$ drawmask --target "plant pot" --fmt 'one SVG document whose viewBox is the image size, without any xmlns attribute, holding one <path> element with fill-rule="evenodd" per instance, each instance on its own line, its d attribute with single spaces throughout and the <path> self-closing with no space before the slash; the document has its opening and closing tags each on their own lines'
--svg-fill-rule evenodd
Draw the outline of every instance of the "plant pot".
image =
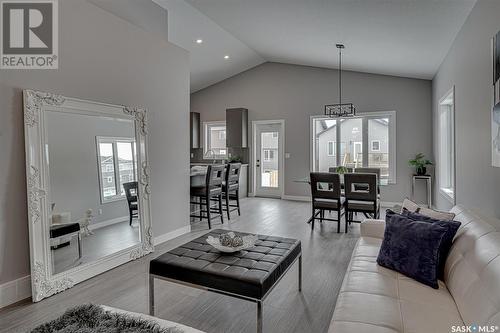
<svg viewBox="0 0 500 333">
<path fill-rule="evenodd" d="M 426 175 L 426 173 L 427 171 L 425 166 L 420 166 L 422 167 L 417 167 L 416 169 L 417 175 L 421 176 Z"/>
</svg>

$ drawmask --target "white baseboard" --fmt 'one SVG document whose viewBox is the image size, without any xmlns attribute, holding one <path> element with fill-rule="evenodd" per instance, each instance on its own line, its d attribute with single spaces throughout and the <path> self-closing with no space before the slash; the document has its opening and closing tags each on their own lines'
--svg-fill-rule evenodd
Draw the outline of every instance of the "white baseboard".
<svg viewBox="0 0 500 333">
<path fill-rule="evenodd" d="M 0 286 L 0 309 L 9 305 L 31 297 L 31 279 L 30 275 L 11 281 L 5 283 Z"/>
<path fill-rule="evenodd" d="M 90 230 L 94 230 L 108 226 L 112 225 L 113 224 L 124 222 L 129 220 L 129 216 L 123 216 L 125 217 L 120 217 L 104 221 L 96 223 L 89 224 L 89 228 Z"/>
<path fill-rule="evenodd" d="M 156 245 L 160 244 L 177 237 L 190 232 L 191 230 L 191 225 L 188 225 L 183 227 L 161 235 L 154 237 L 154 245 Z"/>
</svg>

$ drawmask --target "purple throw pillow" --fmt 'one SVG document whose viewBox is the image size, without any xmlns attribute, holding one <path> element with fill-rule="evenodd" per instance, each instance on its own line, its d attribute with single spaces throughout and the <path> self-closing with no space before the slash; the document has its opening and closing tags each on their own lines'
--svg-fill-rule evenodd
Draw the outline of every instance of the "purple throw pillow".
<svg viewBox="0 0 500 333">
<path fill-rule="evenodd" d="M 377 260 L 378 264 L 401 273 L 417 281 L 436 289 L 439 288 L 438 281 L 438 270 L 440 251 L 440 247 L 447 231 L 447 228 L 439 224 L 419 221 L 415 221 L 406 216 L 390 212 L 386 213 L 386 225 L 384 237 Z"/>
<path fill-rule="evenodd" d="M 453 240 L 461 224 L 460 222 L 451 220 L 440 220 L 429 217 L 418 213 L 415 213 L 405 210 L 404 209 L 402 215 L 406 216 L 413 220 L 431 223 L 436 223 L 443 226 L 447 228 L 447 232 L 443 241 L 440 248 L 440 255 L 438 269 L 438 278 L 442 280 L 444 279 L 444 270 L 446 261 L 452 245 L 453 244 Z"/>
</svg>

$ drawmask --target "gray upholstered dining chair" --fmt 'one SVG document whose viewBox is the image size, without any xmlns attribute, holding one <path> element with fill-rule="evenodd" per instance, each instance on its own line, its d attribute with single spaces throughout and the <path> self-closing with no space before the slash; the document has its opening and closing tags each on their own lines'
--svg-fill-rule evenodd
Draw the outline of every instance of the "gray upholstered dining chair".
<svg viewBox="0 0 500 333">
<path fill-rule="evenodd" d="M 314 228 L 314 223 L 318 215 L 320 223 L 324 220 L 331 221 L 336 221 L 338 225 L 337 232 L 340 232 L 340 227 L 342 212 L 344 206 L 345 198 L 341 196 L 341 186 L 339 174 L 335 173 L 311 172 L 310 175 L 310 180 L 312 200 L 312 214 L 311 227 Z M 324 215 L 325 211 L 337 211 L 337 219 L 329 218 L 325 218 Z"/>
<path fill-rule="evenodd" d="M 375 174 L 377 175 L 377 192 L 379 195 L 379 200 L 380 198 L 380 181 L 381 169 L 379 168 L 375 168 L 364 167 L 360 168 L 355 168 L 353 172 L 356 173 Z"/>
<path fill-rule="evenodd" d="M 380 201 L 378 195 L 378 187 L 376 174 L 370 173 L 363 174 L 361 173 L 349 173 L 344 175 L 345 187 L 345 194 L 346 200 L 345 204 L 346 222 L 346 233 L 348 225 L 352 222 L 360 222 L 353 220 L 353 213 L 362 213 L 366 216 L 371 215 L 375 218 L 379 218 L 380 208 Z"/>
</svg>

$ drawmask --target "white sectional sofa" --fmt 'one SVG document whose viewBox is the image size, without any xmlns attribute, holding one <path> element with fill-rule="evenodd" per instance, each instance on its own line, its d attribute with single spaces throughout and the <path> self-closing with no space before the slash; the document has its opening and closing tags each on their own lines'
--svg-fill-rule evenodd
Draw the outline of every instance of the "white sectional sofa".
<svg viewBox="0 0 500 333">
<path fill-rule="evenodd" d="M 456 236 L 451 250 L 446 262 L 444 282 L 440 281 L 438 290 L 428 287 L 394 271 L 378 266 L 376 261 L 384 233 L 385 222 L 380 220 L 368 220 L 361 224 L 361 237 L 354 250 L 350 264 L 345 276 L 329 329 L 329 333 L 392 333 L 396 332 L 415 333 L 437 333 L 460 332 L 468 327 L 456 327 L 478 325 L 472 332 L 480 332 L 480 325 L 484 332 L 499 332 L 500 320 L 500 234 L 493 225 L 461 206 L 456 206 L 451 210 L 462 224 Z"/>
</svg>

